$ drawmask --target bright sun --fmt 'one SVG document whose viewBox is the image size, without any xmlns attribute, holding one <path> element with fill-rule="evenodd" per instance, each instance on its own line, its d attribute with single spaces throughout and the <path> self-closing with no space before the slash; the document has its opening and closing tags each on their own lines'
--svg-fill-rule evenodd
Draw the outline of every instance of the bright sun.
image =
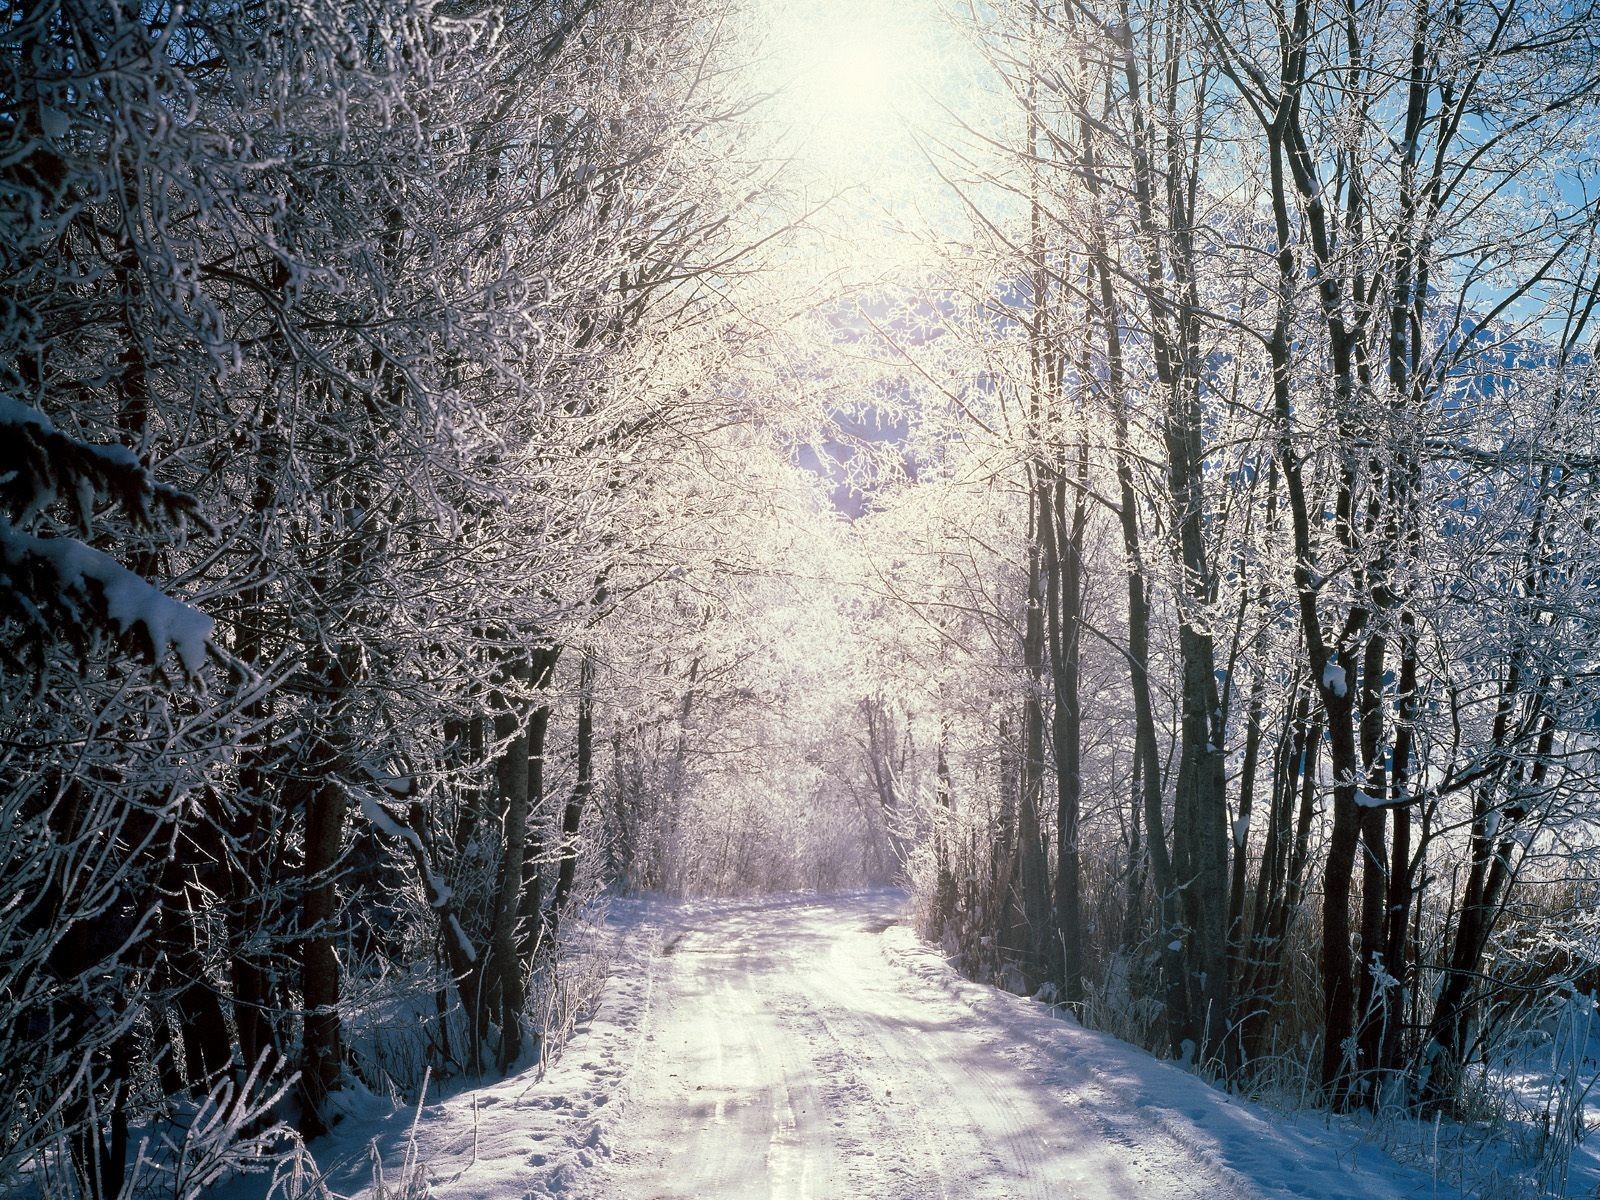
<svg viewBox="0 0 1600 1200">
<path fill-rule="evenodd" d="M 757 0 L 760 29 L 755 86 L 770 97 L 764 112 L 780 157 L 790 163 L 795 205 L 803 211 L 826 199 L 829 215 L 817 224 L 831 226 L 810 249 L 831 262 L 813 262 L 816 267 L 863 267 L 876 274 L 884 257 L 904 253 L 911 240 L 901 235 L 903 220 L 925 202 L 933 182 L 926 161 L 924 140 L 937 122 L 950 65 L 939 0 Z"/>
<path fill-rule="evenodd" d="M 885 38 L 872 35 L 883 31 L 869 31 L 864 35 L 823 48 L 817 66 L 817 103 L 819 108 L 831 109 L 837 117 L 870 117 L 892 108 L 895 100 L 894 89 L 890 84 L 897 72 Z"/>
<path fill-rule="evenodd" d="M 916 6 L 893 6 L 870 0 L 841 3 L 836 0 L 815 0 L 806 4 L 785 3 L 774 6 L 766 81 L 774 92 L 773 115 L 795 139 L 804 157 L 831 174 L 846 176 L 836 182 L 856 183 L 865 166 L 905 155 L 903 122 L 918 108 L 919 87 L 910 70 L 910 61 L 918 57 L 915 41 L 916 23 L 905 11 Z"/>
</svg>

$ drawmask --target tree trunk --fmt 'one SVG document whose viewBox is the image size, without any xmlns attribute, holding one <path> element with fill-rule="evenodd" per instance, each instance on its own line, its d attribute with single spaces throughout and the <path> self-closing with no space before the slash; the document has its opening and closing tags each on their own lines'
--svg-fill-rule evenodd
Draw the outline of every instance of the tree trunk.
<svg viewBox="0 0 1600 1200">
<path fill-rule="evenodd" d="M 1263 732 L 1263 705 L 1264 675 L 1258 670 L 1252 677 L 1247 709 L 1245 745 L 1240 771 L 1239 799 L 1233 834 L 1233 852 L 1228 921 L 1229 936 L 1230 974 L 1240 987 L 1244 984 L 1248 957 L 1245 921 L 1248 856 L 1248 838 L 1253 816 L 1255 787 Z M 1274 802 L 1268 815 L 1269 837 L 1274 835 L 1279 806 Z M 1275 846 L 1263 850 L 1263 864 L 1260 878 L 1268 875 L 1267 854 Z"/>
<path fill-rule="evenodd" d="M 532 669 L 521 646 L 505 650 L 501 670 L 507 689 L 496 698 L 495 735 L 501 750 L 494 766 L 501 813 L 501 850 L 489 944 L 491 967 L 487 975 L 501 1031 L 498 1068 L 504 1075 L 522 1052 L 523 968 L 518 950 L 517 925 L 520 918 L 529 813 L 529 761 L 526 725 L 520 714 L 521 699 L 513 693 L 529 685 Z"/>
<path fill-rule="evenodd" d="M 306 883 L 301 916 L 302 941 L 301 982 L 304 1010 L 300 1071 L 301 1133 L 309 1138 L 328 1132 L 323 1110 L 328 1096 L 341 1087 L 342 1061 L 341 1023 L 339 1014 L 340 968 L 335 943 L 335 921 L 337 916 L 336 869 L 340 860 L 346 803 L 345 793 L 339 783 L 328 781 L 311 786 L 306 801 L 303 869 Z M 330 776 L 335 767 L 329 762 L 321 762 L 324 771 Z"/>
<path fill-rule="evenodd" d="M 1079 692 L 1084 581 L 1082 553 L 1088 503 L 1083 489 L 1075 489 L 1071 517 L 1067 515 L 1065 479 L 1047 480 L 1040 496 L 1047 528 L 1045 565 L 1054 704 L 1052 728 L 1057 784 L 1057 870 L 1055 892 L 1055 934 L 1057 954 L 1057 977 L 1063 1000 L 1073 1004 L 1083 999 L 1083 927 L 1081 907 L 1081 870 L 1078 840 L 1082 784 L 1082 712 Z M 1077 458 L 1079 483 L 1085 482 L 1087 474 L 1087 446 L 1081 443 Z"/>
<path fill-rule="evenodd" d="M 184 1077 L 189 1093 L 197 1099 L 204 1096 L 218 1076 L 230 1068 L 233 1056 L 232 1040 L 214 982 L 206 978 L 204 959 L 196 943 L 199 927 L 189 901 L 189 889 L 185 880 L 183 848 L 188 838 L 180 832 L 172 847 L 161 877 L 157 934 L 158 950 L 173 986 L 173 1003 L 184 1052 Z M 166 1014 L 154 1014 L 152 1018 L 164 1025 Z"/>
<path fill-rule="evenodd" d="M 561 852 L 552 908 L 552 922 L 557 921 L 569 902 L 573 891 L 579 847 L 579 836 L 582 814 L 592 787 L 593 745 L 593 696 L 594 658 L 592 652 L 585 651 L 581 659 L 576 738 L 576 776 L 572 791 L 563 813 Z"/>
<path fill-rule="evenodd" d="M 1349 698 L 1330 694 L 1327 685 L 1323 689 L 1330 734 L 1330 765 L 1335 781 L 1333 792 L 1333 820 L 1324 872 L 1324 888 L 1321 972 L 1324 991 L 1323 1036 L 1321 1082 L 1335 1106 L 1343 1107 L 1351 1100 L 1351 1046 L 1354 1029 L 1355 993 L 1350 918 L 1355 861 L 1359 847 L 1362 811 L 1355 801 L 1359 762 L 1351 727 Z"/>
<path fill-rule="evenodd" d="M 519 953 L 524 963 L 532 963 L 546 945 L 544 922 L 542 861 L 545 845 L 538 821 L 544 808 L 545 794 L 544 768 L 551 710 L 548 704 L 541 704 L 529 718 L 526 737 L 530 811 L 533 815 L 524 859 L 523 884 L 520 900 L 519 932 Z"/>
<path fill-rule="evenodd" d="M 1051 930 L 1048 866 L 1042 827 L 1044 752 L 1043 674 L 1044 670 L 1044 600 L 1041 584 L 1041 529 L 1045 516 L 1036 491 L 1032 497 L 1032 526 L 1028 554 L 1028 579 L 1023 646 L 1025 690 L 1023 705 L 1024 740 L 1019 799 L 1017 887 L 1021 924 L 1020 965 L 1029 992 L 1035 989 L 1046 979 Z"/>
</svg>

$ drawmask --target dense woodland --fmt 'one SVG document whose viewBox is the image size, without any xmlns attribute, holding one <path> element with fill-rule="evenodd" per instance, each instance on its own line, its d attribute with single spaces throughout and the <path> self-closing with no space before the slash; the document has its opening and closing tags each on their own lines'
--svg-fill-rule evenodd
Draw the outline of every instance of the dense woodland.
<svg viewBox="0 0 1600 1200">
<path fill-rule="evenodd" d="M 829 188 L 786 151 L 756 5 L 639 0 L 512 4 L 387 0 L 122 5 L 64 0 L 8 8 L 0 48 L 0 1194 L 196 1196 L 233 1169 L 282 1169 L 360 1090 L 413 1100 L 433 1081 L 502 1075 L 539 1061 L 585 999 L 579 936 L 611 890 L 702 894 L 909 882 L 923 929 L 974 976 L 1030 992 L 1246 1090 L 1305 1083 L 1329 1105 L 1461 1114 L 1496 1032 L 1600 981 L 1596 728 L 1600 715 L 1600 324 L 1600 13 L 1589 0 L 1014 0 L 943 13 L 979 106 L 949 104 L 940 78 L 911 79 L 938 118 L 914 131 L 937 221 L 891 227 L 918 265 L 867 281 L 784 270 L 785 256 L 827 234 Z"/>
</svg>

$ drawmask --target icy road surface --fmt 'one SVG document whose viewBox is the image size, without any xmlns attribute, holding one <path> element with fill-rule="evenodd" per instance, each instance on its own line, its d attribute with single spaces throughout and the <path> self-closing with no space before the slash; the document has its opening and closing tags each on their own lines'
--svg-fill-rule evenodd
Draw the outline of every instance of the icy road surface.
<svg viewBox="0 0 1600 1200">
<path fill-rule="evenodd" d="M 879 893 L 720 903 L 617 902 L 610 924 L 616 959 L 599 1009 L 542 1079 L 532 1072 L 426 1105 L 416 1121 L 415 1146 L 392 1121 L 370 1150 L 359 1120 L 341 1135 L 350 1147 L 328 1177 L 338 1195 L 373 1194 L 369 1157 L 381 1158 L 391 1190 L 409 1162 L 424 1176 L 435 1200 L 525 1200 L 556 1196 L 592 1200 L 793 1200 L 906 1200 L 1049 1197 L 1056 1200 L 1449 1198 L 1457 1194 L 1415 1168 L 1399 1166 L 1372 1141 L 1311 1114 L 1288 1117 L 1230 1097 L 1127 1044 L 1053 1016 L 1044 1006 L 961 978 L 906 926 L 901 893 Z"/>
</svg>

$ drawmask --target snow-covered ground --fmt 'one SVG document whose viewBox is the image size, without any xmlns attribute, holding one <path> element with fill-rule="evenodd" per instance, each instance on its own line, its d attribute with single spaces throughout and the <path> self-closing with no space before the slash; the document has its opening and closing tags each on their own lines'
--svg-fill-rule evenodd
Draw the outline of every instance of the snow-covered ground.
<svg viewBox="0 0 1600 1200">
<path fill-rule="evenodd" d="M 1112 1038 L 1054 1017 L 1042 1006 L 960 978 L 905 925 L 901 893 L 713 903 L 624 902 L 613 911 L 620 951 L 600 1008 L 542 1079 L 532 1073 L 424 1106 L 418 1120 L 351 1121 L 315 1148 L 336 1195 L 373 1194 L 370 1144 L 384 1164 L 386 1186 L 397 1195 L 408 1156 L 439 1200 L 509 1200 L 553 1196 L 615 1200 L 729 1197 L 899 1198 L 1058 1197 L 1079 1200 L 1158 1200 L 1163 1197 L 1448 1198 L 1458 1194 L 1419 1169 L 1399 1166 L 1370 1140 L 1314 1117 L 1287 1117 L 1226 1096 L 1186 1072 Z"/>
</svg>

